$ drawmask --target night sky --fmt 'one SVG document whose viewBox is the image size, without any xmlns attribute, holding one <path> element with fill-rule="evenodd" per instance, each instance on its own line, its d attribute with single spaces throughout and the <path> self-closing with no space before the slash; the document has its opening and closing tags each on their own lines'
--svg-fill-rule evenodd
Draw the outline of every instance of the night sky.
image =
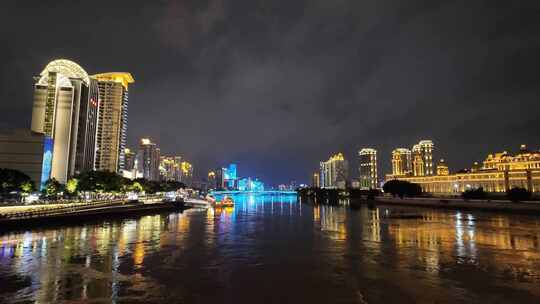
<svg viewBox="0 0 540 304">
<path fill-rule="evenodd" d="M 343 151 L 351 164 L 352 177 L 357 177 L 356 154 L 361 147 L 373 147 L 379 151 L 379 175 L 390 172 L 390 151 L 396 147 L 410 147 L 421 139 L 432 139 L 436 146 L 435 158 L 445 157 L 452 171 L 469 166 L 494 151 L 515 151 L 522 142 L 534 149 L 539 149 L 540 97 L 540 0 L 516 1 L 318 0 L 226 0 L 144 1 L 2 0 L 0 6 L 0 129 L 30 127 L 33 79 L 52 59 L 65 58 L 77 62 L 90 74 L 117 71 L 130 71 L 137 81 L 130 89 L 128 145 L 135 148 L 139 137 L 148 136 L 154 139 L 165 154 L 180 154 L 194 163 L 196 176 L 201 177 L 209 169 L 237 161 L 240 175 L 258 177 L 273 185 L 291 181 L 306 182 L 321 160 L 338 151 Z"/>
</svg>

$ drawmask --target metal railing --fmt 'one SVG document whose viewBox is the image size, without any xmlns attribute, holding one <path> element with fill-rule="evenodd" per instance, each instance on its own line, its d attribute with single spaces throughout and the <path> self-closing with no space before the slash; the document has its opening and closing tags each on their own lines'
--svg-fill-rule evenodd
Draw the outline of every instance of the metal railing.
<svg viewBox="0 0 540 304">
<path fill-rule="evenodd" d="M 76 213 L 98 209 L 123 206 L 128 204 L 131 205 L 140 203 L 161 201 L 164 197 L 161 195 L 148 195 L 139 197 L 138 202 L 128 202 L 127 199 L 121 198 L 123 199 L 96 200 L 88 202 L 78 203 L 73 203 L 66 205 L 59 204 L 52 206 L 45 205 L 38 207 L 31 208 L 30 210 L 17 212 L 0 213 L 0 220 L 5 219 L 9 220 L 22 219 L 35 218 L 59 215 L 66 215 L 72 213 Z"/>
</svg>

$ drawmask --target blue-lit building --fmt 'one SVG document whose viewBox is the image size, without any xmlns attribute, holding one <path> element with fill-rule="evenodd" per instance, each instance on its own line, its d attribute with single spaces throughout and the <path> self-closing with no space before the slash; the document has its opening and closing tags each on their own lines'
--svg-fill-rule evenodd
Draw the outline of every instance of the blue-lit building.
<svg viewBox="0 0 540 304">
<path fill-rule="evenodd" d="M 232 190 L 236 189 L 238 185 L 237 184 L 237 165 L 233 163 L 231 163 L 228 168 L 223 168 L 221 169 L 223 176 L 223 182 L 226 189 Z"/>
<path fill-rule="evenodd" d="M 264 183 L 256 179 L 247 178 L 243 178 L 238 180 L 238 190 L 241 191 L 264 191 Z"/>
</svg>

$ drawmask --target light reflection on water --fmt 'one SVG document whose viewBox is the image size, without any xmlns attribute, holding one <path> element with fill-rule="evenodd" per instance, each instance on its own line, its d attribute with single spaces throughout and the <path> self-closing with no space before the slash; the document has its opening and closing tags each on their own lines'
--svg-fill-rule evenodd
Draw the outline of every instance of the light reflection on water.
<svg viewBox="0 0 540 304">
<path fill-rule="evenodd" d="M 540 297 L 540 219 L 535 217 L 380 206 L 371 208 L 350 209 L 346 200 L 338 206 L 324 206 L 298 203 L 295 196 L 275 196 L 237 195 L 234 207 L 145 216 L 135 219 L 107 221 L 5 234 L 0 236 L 0 302 L 48 302 L 89 301 L 143 303 L 181 302 L 196 303 L 214 301 L 242 303 L 266 301 L 278 303 L 295 301 L 316 303 L 353 302 L 449 303 L 478 301 L 494 303 L 516 302 L 533 303 Z"/>
</svg>

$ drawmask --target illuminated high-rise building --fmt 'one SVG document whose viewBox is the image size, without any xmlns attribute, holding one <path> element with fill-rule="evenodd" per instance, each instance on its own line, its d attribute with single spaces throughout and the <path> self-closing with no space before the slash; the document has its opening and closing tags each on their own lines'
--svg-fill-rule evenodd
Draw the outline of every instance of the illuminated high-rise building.
<svg viewBox="0 0 540 304">
<path fill-rule="evenodd" d="M 122 176 L 129 179 L 134 179 L 138 177 L 137 175 L 138 161 L 137 154 L 130 149 L 129 148 L 125 148 L 124 152 L 125 158 L 125 165 L 123 170 L 122 171 Z"/>
<path fill-rule="evenodd" d="M 126 142 L 128 113 L 128 85 L 135 82 L 130 73 L 104 73 L 91 76 L 98 81 L 100 102 L 99 107 L 99 122 L 97 132 L 96 167 L 97 170 L 114 172 L 120 172 L 124 169 L 125 161 L 125 156 L 124 154 Z"/>
<path fill-rule="evenodd" d="M 138 160 L 138 166 L 137 170 L 140 174 L 140 176 L 148 180 L 159 181 L 160 173 L 159 169 L 160 161 L 160 150 L 155 143 L 154 143 L 148 138 L 143 138 L 140 142 L 138 154 L 137 156 Z"/>
<path fill-rule="evenodd" d="M 421 153 L 424 160 L 424 164 L 425 170 L 424 168 L 425 175 L 429 176 L 434 175 L 433 154 L 434 145 L 432 141 L 430 140 L 423 140 L 419 142 L 419 144 Z"/>
<path fill-rule="evenodd" d="M 398 148 L 392 151 L 392 174 L 397 176 L 406 175 L 410 175 L 412 172 L 412 154 L 411 150 L 404 148 Z"/>
<path fill-rule="evenodd" d="M 181 166 L 182 158 L 179 156 L 160 156 L 160 175 L 162 180 L 169 181 L 175 181 L 180 182 L 182 178 L 182 170 Z"/>
<path fill-rule="evenodd" d="M 124 151 L 125 161 L 124 170 L 128 171 L 132 171 L 135 167 L 136 153 L 131 150 L 132 149 L 127 148 L 126 147 Z"/>
<path fill-rule="evenodd" d="M 413 146 L 412 151 L 413 171 L 413 175 L 416 176 L 425 176 L 425 168 L 420 146 L 417 144 Z"/>
<path fill-rule="evenodd" d="M 34 87 L 34 102 L 32 116 L 31 131 L 44 134 L 47 147 L 51 147 L 49 153 L 50 157 L 44 158 L 44 171 L 43 179 L 54 178 L 64 184 L 70 176 L 83 171 L 95 169 L 95 157 L 96 133 L 98 122 L 98 112 L 99 98 L 97 82 L 89 77 L 85 70 L 77 64 L 68 60 L 61 59 L 50 62 L 36 79 L 37 81 Z M 46 180 L 40 180 L 42 185 Z"/>
<path fill-rule="evenodd" d="M 359 180 L 361 189 L 374 189 L 378 188 L 378 182 L 377 159 L 377 150 L 370 148 L 364 148 L 359 151 Z"/>
<path fill-rule="evenodd" d="M 214 170 L 215 174 L 215 189 L 217 189 L 222 190 L 220 189 L 225 189 L 225 184 L 224 177 L 225 171 L 224 173 L 224 168 L 218 168 Z"/>
<path fill-rule="evenodd" d="M 236 188 L 237 188 L 237 183 L 238 179 L 237 172 L 237 165 L 233 163 L 232 163 L 226 168 L 221 168 L 221 170 L 223 181 L 223 189 L 227 189 L 232 190 Z"/>
<path fill-rule="evenodd" d="M 193 182 L 193 167 L 191 163 L 184 161 L 182 162 L 181 163 L 181 182 L 188 186 L 191 186 Z"/>
<path fill-rule="evenodd" d="M 320 188 L 321 184 L 320 183 L 320 173 L 318 172 L 316 172 L 312 174 L 311 179 L 311 187 L 316 188 Z"/>
<path fill-rule="evenodd" d="M 321 188 L 338 188 L 342 189 L 346 187 L 346 184 L 348 176 L 348 162 L 344 158 L 343 153 L 339 153 L 332 156 L 325 162 L 320 163 Z"/>
<path fill-rule="evenodd" d="M 412 156 L 413 162 L 413 176 L 429 176 L 434 175 L 433 156 L 434 143 L 430 140 L 421 140 L 419 143 L 413 146 Z"/>
<path fill-rule="evenodd" d="M 211 189 L 215 189 L 219 188 L 217 186 L 216 172 L 214 171 L 209 171 L 207 176 L 207 180 L 208 188 Z"/>
</svg>

